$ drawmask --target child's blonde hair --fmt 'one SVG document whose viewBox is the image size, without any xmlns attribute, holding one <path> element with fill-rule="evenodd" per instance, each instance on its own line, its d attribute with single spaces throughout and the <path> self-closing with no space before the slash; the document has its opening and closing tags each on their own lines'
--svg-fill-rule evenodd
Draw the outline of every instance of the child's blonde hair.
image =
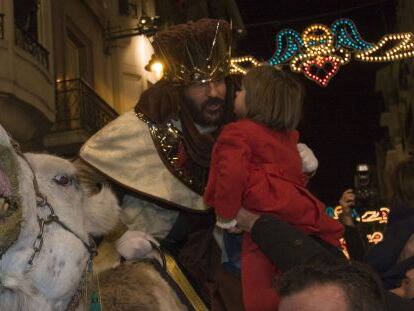
<svg viewBox="0 0 414 311">
<path fill-rule="evenodd" d="M 266 125 L 275 130 L 282 131 L 292 130 L 296 128 L 300 120 L 301 116 L 303 96 L 303 87 L 292 75 L 268 65 L 264 65 L 250 70 L 243 79 L 243 85 L 246 91 L 245 102 L 247 113 L 246 117 L 255 121 Z"/>
</svg>

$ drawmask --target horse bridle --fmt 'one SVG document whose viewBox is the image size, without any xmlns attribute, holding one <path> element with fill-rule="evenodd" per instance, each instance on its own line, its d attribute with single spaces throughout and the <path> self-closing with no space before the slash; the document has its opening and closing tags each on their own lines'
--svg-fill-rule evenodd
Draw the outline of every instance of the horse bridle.
<svg viewBox="0 0 414 311">
<path fill-rule="evenodd" d="M 45 218 L 41 218 L 38 214 L 37 217 L 39 228 L 39 233 L 36 238 L 33 244 L 33 253 L 29 259 L 27 264 L 32 265 L 35 257 L 37 253 L 39 253 L 43 245 L 43 241 L 44 227 L 52 223 L 56 223 L 57 224 L 80 240 L 90 255 L 91 260 L 97 253 L 96 244 L 89 234 L 89 243 L 85 242 L 77 233 L 72 230 L 59 219 L 58 215 L 56 215 L 52 207 L 47 200 L 41 193 L 36 193 L 36 204 L 37 208 L 48 208 L 50 214 Z"/>
<path fill-rule="evenodd" d="M 11 144 L 16 152 L 27 164 L 32 172 L 33 176 L 33 184 L 35 192 L 36 198 L 36 208 L 46 208 L 50 211 L 46 218 L 39 217 L 39 213 L 37 213 L 37 219 L 39 227 L 39 232 L 33 244 L 33 253 L 30 257 L 28 261 L 28 265 L 32 266 L 35 256 L 41 251 L 43 244 L 43 240 L 44 230 L 45 226 L 55 223 L 59 225 L 62 228 L 69 232 L 82 242 L 82 243 L 90 255 L 90 259 L 97 255 L 97 250 L 94 241 L 90 235 L 88 235 L 90 241 L 86 242 L 75 232 L 63 222 L 60 219 L 55 213 L 53 208 L 47 200 L 46 196 L 42 194 L 39 188 L 37 179 L 34 171 L 32 166 L 23 153 L 20 148 L 19 144 L 10 137 Z"/>
<path fill-rule="evenodd" d="M 33 244 L 33 252 L 28 261 L 28 265 L 31 267 L 36 256 L 42 249 L 43 243 L 44 228 L 48 225 L 54 223 L 58 224 L 62 228 L 69 232 L 80 240 L 90 255 L 89 262 L 91 264 L 93 257 L 97 255 L 97 250 L 95 242 L 89 234 L 89 241 L 87 242 L 82 239 L 77 233 L 72 230 L 63 222 L 59 218 L 55 213 L 53 208 L 50 204 L 45 196 L 41 192 L 39 188 L 37 179 L 34 170 L 32 166 L 21 150 L 19 144 L 10 137 L 11 144 L 18 155 L 25 161 L 32 172 L 33 176 L 33 185 L 36 197 L 36 208 L 47 208 L 49 212 L 46 218 L 41 218 L 37 212 L 37 219 L 39 226 L 39 232 Z M 166 257 L 164 253 L 157 244 L 152 241 L 149 241 L 153 249 L 157 250 L 160 255 L 162 268 L 166 273 L 167 269 Z M 81 298 L 81 296 L 75 293 L 65 310 L 75 310 Z M 87 273 L 87 268 L 83 273 Z"/>
</svg>

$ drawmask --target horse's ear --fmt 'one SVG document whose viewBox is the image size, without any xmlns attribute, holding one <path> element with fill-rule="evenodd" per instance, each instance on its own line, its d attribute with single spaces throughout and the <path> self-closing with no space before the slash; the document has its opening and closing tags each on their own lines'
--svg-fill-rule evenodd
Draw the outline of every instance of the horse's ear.
<svg viewBox="0 0 414 311">
<path fill-rule="evenodd" d="M 90 196 L 86 197 L 85 212 L 85 223 L 87 232 L 95 236 L 100 236 L 108 233 L 114 229 L 119 222 L 120 210 L 116 197 L 108 186 L 103 186 L 101 190 L 97 194 Z"/>
</svg>

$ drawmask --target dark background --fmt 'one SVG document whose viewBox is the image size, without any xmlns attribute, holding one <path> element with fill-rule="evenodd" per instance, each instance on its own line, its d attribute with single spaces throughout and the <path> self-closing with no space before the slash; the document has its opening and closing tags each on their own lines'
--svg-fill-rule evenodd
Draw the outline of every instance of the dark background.
<svg viewBox="0 0 414 311">
<path fill-rule="evenodd" d="M 387 130 L 379 126 L 380 113 L 384 110 L 381 94 L 375 92 L 376 71 L 387 64 L 363 63 L 352 61 L 348 65 L 342 66 L 325 89 L 300 75 L 299 77 L 306 89 L 303 123 L 300 127 L 301 139 L 313 149 L 320 163 L 317 174 L 311 181 L 310 187 L 326 204 L 336 204 L 343 190 L 353 186 L 353 178 L 356 164 L 360 162 L 375 164 L 375 143 L 384 138 Z M 350 18 L 355 22 L 363 39 L 369 42 L 377 42 L 385 34 L 395 31 L 395 15 L 396 1 L 365 0 L 242 0 L 237 1 L 248 34 L 238 42 L 236 53 L 240 55 L 252 55 L 262 60 L 268 60 L 275 51 L 275 36 L 282 28 L 292 28 L 301 33 L 308 25 L 315 23 L 332 24 L 337 18 Z"/>
</svg>

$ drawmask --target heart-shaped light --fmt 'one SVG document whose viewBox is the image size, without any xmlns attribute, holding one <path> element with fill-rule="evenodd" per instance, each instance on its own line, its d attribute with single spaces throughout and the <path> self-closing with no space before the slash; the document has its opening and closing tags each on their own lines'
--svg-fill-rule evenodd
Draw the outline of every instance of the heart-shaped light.
<svg viewBox="0 0 414 311">
<path fill-rule="evenodd" d="M 320 57 L 309 59 L 302 64 L 305 76 L 314 81 L 320 85 L 326 87 L 330 81 L 333 76 L 338 72 L 340 64 L 339 61 L 331 56 L 324 57 Z"/>
</svg>

